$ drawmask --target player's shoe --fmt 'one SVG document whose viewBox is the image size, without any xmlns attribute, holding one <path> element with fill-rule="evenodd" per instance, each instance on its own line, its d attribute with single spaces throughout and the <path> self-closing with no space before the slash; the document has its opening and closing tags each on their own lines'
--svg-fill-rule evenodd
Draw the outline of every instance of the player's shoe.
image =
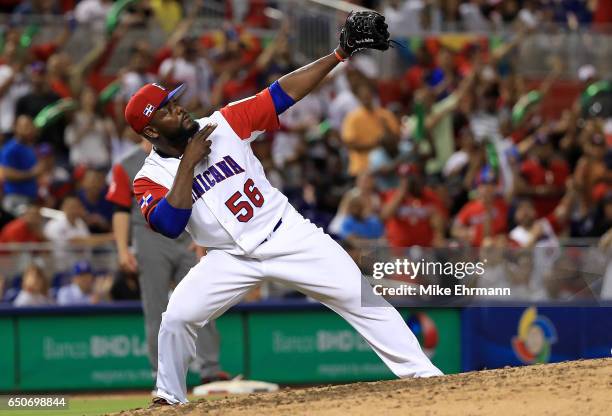
<svg viewBox="0 0 612 416">
<path fill-rule="evenodd" d="M 157 396 L 152 399 L 151 405 L 150 403 L 149 408 L 154 408 L 172 406 L 172 403 L 161 397 Z"/>
</svg>

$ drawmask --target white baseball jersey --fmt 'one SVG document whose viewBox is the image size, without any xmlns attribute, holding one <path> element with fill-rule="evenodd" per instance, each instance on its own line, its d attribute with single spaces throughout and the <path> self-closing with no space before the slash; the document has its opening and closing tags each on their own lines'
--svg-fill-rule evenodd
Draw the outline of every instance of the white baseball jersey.
<svg viewBox="0 0 612 416">
<path fill-rule="evenodd" d="M 215 122 L 218 126 L 209 137 L 212 143 L 211 152 L 194 170 L 192 193 L 193 206 L 191 216 L 186 229 L 197 244 L 207 247 L 223 249 L 236 254 L 250 253 L 269 236 L 280 219 L 288 203 L 287 198 L 269 183 L 260 162 L 253 153 L 249 143 L 264 131 L 278 128 L 279 122 L 269 90 L 265 89 L 255 96 L 230 104 L 208 117 L 197 120 L 201 130 L 208 122 Z M 180 163 L 180 158 L 164 157 L 153 149 L 134 181 L 134 191 L 142 212 L 147 220 L 154 207 L 170 191 Z"/>
<path fill-rule="evenodd" d="M 422 377 L 442 374 L 422 351 L 417 340 L 399 313 L 371 291 L 354 261 L 334 240 L 299 214 L 288 202 L 286 197 L 270 185 L 249 144 L 261 131 L 277 128 L 279 124 L 270 92 L 266 89 L 255 96 L 228 106 L 212 114 L 209 119 L 198 120 L 201 128 L 210 120 L 219 125 L 210 137 L 212 143 L 210 155 L 195 168 L 192 189 L 193 207 L 187 230 L 198 244 L 219 250 L 210 250 L 187 274 L 176 287 L 163 314 L 158 338 L 159 346 L 156 396 L 166 399 L 170 403 L 187 403 L 186 375 L 189 363 L 196 351 L 194 327 L 200 327 L 217 318 L 240 299 L 252 288 L 264 281 L 287 284 L 320 301 L 345 318 L 362 336 L 393 372 L 399 377 Z M 147 221 L 154 207 L 166 194 L 172 186 L 180 160 L 163 156 L 152 150 L 134 181 L 134 191 Z M 361 303 L 377 305 L 384 307 L 363 307 Z M 272 232 L 282 217 L 282 225 Z"/>
</svg>

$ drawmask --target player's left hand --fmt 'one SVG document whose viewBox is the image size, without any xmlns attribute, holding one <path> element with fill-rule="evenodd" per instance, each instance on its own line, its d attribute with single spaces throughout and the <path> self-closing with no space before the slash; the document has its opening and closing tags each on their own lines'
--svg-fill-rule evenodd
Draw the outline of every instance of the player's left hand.
<svg viewBox="0 0 612 416">
<path fill-rule="evenodd" d="M 352 11 L 348 16 L 341 30 L 340 37 L 340 47 L 349 57 L 355 52 L 364 49 L 368 49 L 387 50 L 390 45 L 388 26 L 385 22 L 385 17 L 380 13 L 373 11 L 360 11 L 356 12 Z"/>
</svg>

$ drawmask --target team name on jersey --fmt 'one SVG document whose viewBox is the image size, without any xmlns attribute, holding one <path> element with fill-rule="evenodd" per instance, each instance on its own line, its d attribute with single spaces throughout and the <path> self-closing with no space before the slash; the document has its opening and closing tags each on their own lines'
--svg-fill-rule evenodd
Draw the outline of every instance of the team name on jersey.
<svg viewBox="0 0 612 416">
<path fill-rule="evenodd" d="M 203 194 L 208 191 L 219 183 L 230 177 L 246 171 L 229 155 L 223 157 L 221 161 L 215 163 L 207 169 L 195 176 L 193 180 L 192 191 L 192 202 L 194 202 L 203 196 Z"/>
</svg>

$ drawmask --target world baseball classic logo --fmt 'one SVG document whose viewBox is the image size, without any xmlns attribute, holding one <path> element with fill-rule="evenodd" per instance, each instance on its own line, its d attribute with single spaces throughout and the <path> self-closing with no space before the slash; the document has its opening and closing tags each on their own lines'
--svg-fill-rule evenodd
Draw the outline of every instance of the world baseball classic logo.
<svg viewBox="0 0 612 416">
<path fill-rule="evenodd" d="M 548 363 L 550 358 L 552 344 L 556 343 L 557 339 L 557 332 L 552 322 L 546 316 L 538 315 L 537 308 L 533 307 L 529 307 L 523 313 L 519 321 L 518 330 L 518 335 L 512 338 L 512 347 L 518 359 L 525 364 L 544 363 Z"/>
</svg>

